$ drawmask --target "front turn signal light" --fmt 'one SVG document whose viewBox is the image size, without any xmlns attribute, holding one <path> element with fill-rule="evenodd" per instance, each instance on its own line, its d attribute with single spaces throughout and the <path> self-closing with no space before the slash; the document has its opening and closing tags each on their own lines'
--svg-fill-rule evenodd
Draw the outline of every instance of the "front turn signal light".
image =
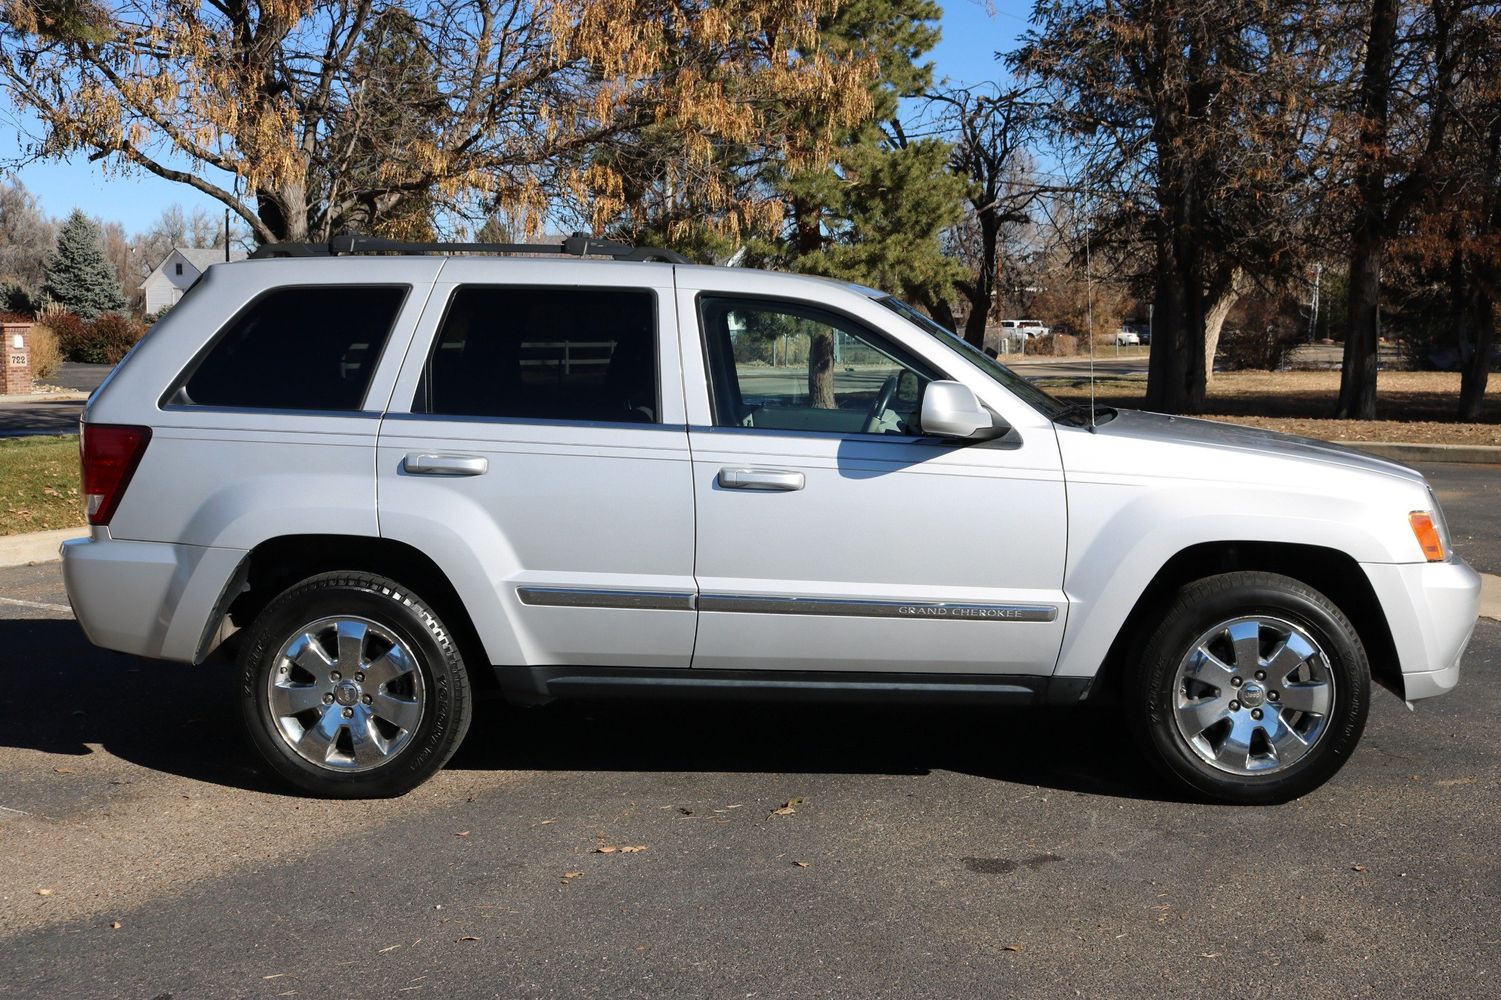
<svg viewBox="0 0 1501 1000">
<path fill-rule="evenodd" d="M 1439 531 L 1431 514 L 1425 511 L 1415 511 L 1409 514 L 1410 526 L 1428 562 L 1442 562 L 1446 556 L 1444 545 Z"/>
</svg>

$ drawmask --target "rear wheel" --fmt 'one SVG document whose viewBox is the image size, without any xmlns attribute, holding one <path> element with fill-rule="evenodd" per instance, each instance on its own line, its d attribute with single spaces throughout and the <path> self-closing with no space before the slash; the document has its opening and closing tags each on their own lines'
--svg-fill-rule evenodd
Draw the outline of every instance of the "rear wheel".
<svg viewBox="0 0 1501 1000">
<path fill-rule="evenodd" d="M 438 771 L 459 745 L 469 724 L 471 701 L 467 675 L 453 639 L 436 615 L 419 598 L 394 581 L 366 573 L 323 573 L 294 586 L 273 600 L 254 622 L 240 656 L 242 710 L 251 739 L 271 767 L 292 785 L 318 795 L 344 798 L 387 797 L 406 793 Z"/>
<path fill-rule="evenodd" d="M 1144 748 L 1166 772 L 1205 796 L 1236 803 L 1271 803 L 1295 798 L 1319 786 L 1338 770 L 1359 742 L 1369 705 L 1369 665 L 1358 635 L 1346 616 L 1323 594 L 1292 578 L 1264 572 L 1235 572 L 1198 580 L 1180 589 L 1128 680 L 1129 717 Z"/>
</svg>

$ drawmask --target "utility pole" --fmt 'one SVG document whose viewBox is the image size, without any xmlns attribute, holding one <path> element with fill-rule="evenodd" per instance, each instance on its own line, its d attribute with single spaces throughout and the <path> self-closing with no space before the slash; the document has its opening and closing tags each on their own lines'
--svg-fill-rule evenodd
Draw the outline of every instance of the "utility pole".
<svg viewBox="0 0 1501 1000">
<path fill-rule="evenodd" d="M 226 207 L 225 211 L 224 234 L 224 258 L 225 262 L 230 262 L 230 209 Z"/>
</svg>

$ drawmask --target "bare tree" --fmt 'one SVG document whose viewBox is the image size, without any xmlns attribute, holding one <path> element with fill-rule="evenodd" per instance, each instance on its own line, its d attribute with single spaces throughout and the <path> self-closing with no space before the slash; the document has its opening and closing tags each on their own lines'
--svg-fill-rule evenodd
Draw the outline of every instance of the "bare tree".
<svg viewBox="0 0 1501 1000">
<path fill-rule="evenodd" d="M 986 324 L 994 317 L 1001 262 L 999 251 L 1004 227 L 1028 223 L 1028 210 L 1038 195 L 1038 187 L 1028 175 L 1030 164 L 1025 145 L 1032 136 L 1037 121 L 1037 107 L 1028 88 L 1003 90 L 994 83 L 935 92 L 927 96 L 936 113 L 938 130 L 952 143 L 951 168 L 968 182 L 969 213 L 949 239 L 950 250 L 968 265 L 969 275 L 955 284 L 968 308 L 962 335 L 975 346 L 982 346 Z M 952 325 L 954 317 L 940 317 Z"/>
<path fill-rule="evenodd" d="M 44 262 L 56 242 L 56 224 L 43 214 L 36 199 L 17 178 L 0 178 L 0 281 L 13 281 L 35 296 L 44 282 Z"/>
</svg>

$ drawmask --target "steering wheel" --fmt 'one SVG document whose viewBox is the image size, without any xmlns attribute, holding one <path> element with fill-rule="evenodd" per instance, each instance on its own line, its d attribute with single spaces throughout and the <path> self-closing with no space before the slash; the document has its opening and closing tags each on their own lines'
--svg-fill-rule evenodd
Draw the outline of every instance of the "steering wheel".
<svg viewBox="0 0 1501 1000">
<path fill-rule="evenodd" d="M 874 404 L 866 420 L 864 429 L 865 433 L 882 433 L 881 417 L 888 409 L 898 390 L 902 373 L 898 372 L 886 379 L 878 393 Z"/>
</svg>

